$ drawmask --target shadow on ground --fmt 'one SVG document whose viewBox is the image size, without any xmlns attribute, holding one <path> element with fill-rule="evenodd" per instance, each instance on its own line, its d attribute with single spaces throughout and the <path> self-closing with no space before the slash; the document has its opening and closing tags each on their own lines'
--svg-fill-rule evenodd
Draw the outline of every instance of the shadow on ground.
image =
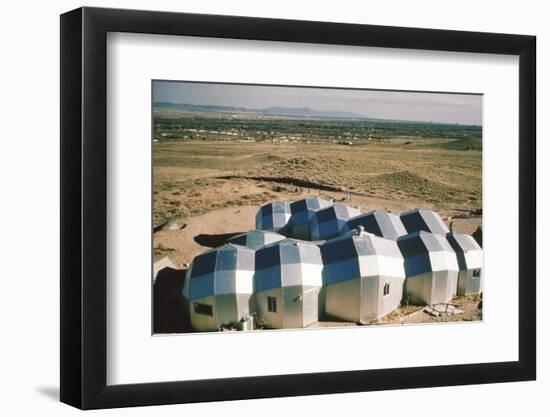
<svg viewBox="0 0 550 417">
<path fill-rule="evenodd" d="M 244 232 L 233 232 L 235 233 L 215 234 L 200 234 L 194 237 L 195 242 L 202 246 L 204 246 L 212 248 L 220 246 L 226 243 L 228 239 Z"/>
<path fill-rule="evenodd" d="M 187 307 L 182 296 L 182 291 L 186 273 L 185 269 L 179 270 L 167 267 L 158 272 L 154 285 L 153 320 L 153 333 L 181 333 L 190 331 L 190 326 Z"/>
</svg>

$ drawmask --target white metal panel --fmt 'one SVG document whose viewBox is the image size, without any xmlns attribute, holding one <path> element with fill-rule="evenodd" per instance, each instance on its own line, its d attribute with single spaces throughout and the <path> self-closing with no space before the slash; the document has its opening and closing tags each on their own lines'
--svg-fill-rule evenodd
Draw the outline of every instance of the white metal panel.
<svg viewBox="0 0 550 417">
<path fill-rule="evenodd" d="M 380 275 L 385 276 L 389 276 L 405 278 L 404 262 L 403 258 L 399 258 L 386 256 L 382 256 L 378 255 L 378 263 Z"/>
<path fill-rule="evenodd" d="M 281 264 L 280 269 L 281 267 L 281 285 L 282 287 L 302 285 L 302 268 L 301 264 L 294 263 L 292 264 Z"/>
<path fill-rule="evenodd" d="M 359 321 L 360 319 L 361 296 L 360 283 L 360 278 L 342 281 L 325 287 L 326 300 L 325 301 L 327 315 L 346 320 L 353 321 Z"/>
<path fill-rule="evenodd" d="M 378 255 L 368 255 L 366 256 L 361 256 L 358 258 L 360 267 L 360 272 L 362 277 L 375 276 L 380 274 L 379 270 Z"/>
<path fill-rule="evenodd" d="M 323 282 L 322 274 L 323 270 L 323 265 L 320 265 L 304 263 L 301 264 L 302 276 L 302 285 L 307 286 L 318 286 L 318 287 L 322 286 Z"/>
<path fill-rule="evenodd" d="M 453 265 L 449 263 L 449 258 L 446 251 L 433 251 L 428 253 L 429 255 L 432 271 L 444 271 L 449 269 Z M 456 269 L 458 270 L 457 260 L 455 256 L 454 264 L 456 265 Z"/>
<path fill-rule="evenodd" d="M 235 273 L 235 289 L 236 293 L 243 294 L 249 294 L 253 293 L 254 271 L 238 270 Z"/>
<path fill-rule="evenodd" d="M 233 294 L 236 292 L 235 279 L 235 270 L 219 270 L 215 272 L 214 285 L 214 293 L 217 295 L 229 294 Z"/>
<path fill-rule="evenodd" d="M 483 266 L 483 251 L 479 250 L 480 251 L 469 251 L 465 253 L 464 252 L 465 261 L 466 259 L 467 268 L 470 269 L 482 268 Z"/>
</svg>

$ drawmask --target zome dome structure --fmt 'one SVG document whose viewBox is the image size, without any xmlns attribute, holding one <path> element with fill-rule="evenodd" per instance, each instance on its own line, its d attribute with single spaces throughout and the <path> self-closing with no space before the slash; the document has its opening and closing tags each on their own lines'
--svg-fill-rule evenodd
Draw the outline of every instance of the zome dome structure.
<svg viewBox="0 0 550 417">
<path fill-rule="evenodd" d="M 342 233 L 347 221 L 351 218 L 360 215 L 360 209 L 339 204 L 335 204 L 333 205 L 322 209 L 314 213 L 311 220 L 311 240 L 324 240 L 336 237 Z"/>
<path fill-rule="evenodd" d="M 333 202 L 319 198 L 308 198 L 310 197 L 295 201 L 290 204 L 291 212 L 291 216 L 289 224 L 289 236 L 297 239 L 308 240 L 312 240 L 311 233 L 311 228 L 310 226 L 312 218 L 316 212 L 324 208 L 332 206 Z"/>
<path fill-rule="evenodd" d="M 449 229 L 439 215 L 439 214 L 431 210 L 422 209 L 417 208 L 412 210 L 401 213 L 400 217 L 402 222 L 406 229 L 407 233 L 413 233 L 421 231 L 429 232 L 435 234 L 445 234 L 449 233 Z"/>
<path fill-rule="evenodd" d="M 293 202 L 275 201 L 260 208 L 256 218 L 256 229 L 231 237 L 225 245 L 207 251 L 195 257 L 188 270 L 183 287 L 184 300 L 187 304 L 192 328 L 199 331 L 213 331 L 228 327 L 246 329 L 256 327 L 279 328 L 303 328 L 326 317 L 361 323 L 381 318 L 400 306 L 404 302 L 416 304 L 433 304 L 446 303 L 456 295 L 463 296 L 482 292 L 483 251 L 472 236 L 451 232 L 438 214 L 427 209 L 415 209 L 399 214 L 376 210 L 361 214 L 360 209 L 313 197 L 308 197 Z"/>
<path fill-rule="evenodd" d="M 279 232 L 286 235 L 287 225 L 291 216 L 291 212 L 290 203 L 285 201 L 275 201 L 261 207 L 256 216 L 256 229 L 268 231 Z"/>
<path fill-rule="evenodd" d="M 236 327 L 254 310 L 253 301 L 253 283 L 255 267 L 255 251 L 249 248 L 232 244 L 226 244 L 218 248 L 207 251 L 200 255 L 195 257 L 187 273 L 183 289 L 183 294 L 188 304 L 191 324 L 194 329 L 202 331 L 215 331 L 224 326 L 232 325 Z"/>
<path fill-rule="evenodd" d="M 389 239 L 396 240 L 400 237 L 406 235 L 407 231 L 398 215 L 393 213 L 379 210 L 374 210 L 369 212 L 353 217 L 347 221 L 343 229 L 344 232 L 355 229 L 359 226 L 363 226 L 365 231 L 373 234 L 377 236 Z"/>
<path fill-rule="evenodd" d="M 482 284 L 483 255 L 482 249 L 472 236 L 455 232 L 447 234 L 447 239 L 456 254 L 459 268 L 457 295 L 462 296 L 469 295 L 481 292 L 483 287 Z"/>
<path fill-rule="evenodd" d="M 358 322 L 380 318 L 398 307 L 402 299 L 405 274 L 403 258 L 396 242 L 358 230 L 345 236 L 326 241 L 321 247 L 324 264 L 325 308 L 327 315 L 346 320 Z"/>
<path fill-rule="evenodd" d="M 319 312 L 319 296 L 322 285 L 322 279 L 323 263 L 319 246 L 310 242 L 291 239 L 287 239 L 268 245 L 256 251 L 256 266 L 255 283 L 257 320 L 272 328 L 298 328 L 305 327 L 318 320 Z"/>
<path fill-rule="evenodd" d="M 435 304 L 446 302 L 457 294 L 458 264 L 455 252 L 447 240 L 445 235 L 438 235 L 421 231 L 402 236 L 397 242 L 404 258 L 406 278 L 405 295 L 413 303 Z"/>
<path fill-rule="evenodd" d="M 228 241 L 228 243 L 232 243 L 238 245 L 245 246 L 255 250 L 260 248 L 268 244 L 279 241 L 285 239 L 285 236 L 274 232 L 265 231 L 261 230 L 252 230 L 252 231 L 244 233 L 231 237 Z"/>
</svg>

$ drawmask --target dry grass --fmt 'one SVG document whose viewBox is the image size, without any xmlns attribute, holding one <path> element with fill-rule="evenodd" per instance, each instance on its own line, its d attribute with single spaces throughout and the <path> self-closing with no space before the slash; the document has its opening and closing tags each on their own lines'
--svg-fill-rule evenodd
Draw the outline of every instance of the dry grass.
<svg viewBox="0 0 550 417">
<path fill-rule="evenodd" d="M 399 209 L 403 204 L 430 207 L 440 210 L 470 210 L 481 206 L 481 152 L 476 150 L 463 150 L 449 149 L 428 140 L 414 142 L 414 146 L 404 146 L 401 140 L 345 147 L 335 144 L 285 144 L 187 141 L 183 142 L 159 142 L 154 144 L 154 196 L 155 224 L 174 219 L 183 219 L 227 207 L 237 207 L 243 205 L 258 205 L 279 198 L 296 198 L 309 194 L 324 194 L 340 200 L 349 194 L 361 201 L 384 200 L 384 208 Z"/>
</svg>

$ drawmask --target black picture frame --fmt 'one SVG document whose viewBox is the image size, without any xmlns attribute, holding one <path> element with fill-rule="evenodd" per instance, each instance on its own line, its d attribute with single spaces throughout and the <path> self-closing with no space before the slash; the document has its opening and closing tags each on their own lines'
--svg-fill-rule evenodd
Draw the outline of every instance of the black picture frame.
<svg viewBox="0 0 550 417">
<path fill-rule="evenodd" d="M 86 409 L 337 393 L 534 380 L 536 376 L 536 66 L 536 38 L 532 36 L 289 20 L 94 8 L 85 7 L 61 15 L 61 223 L 61 401 L 79 408 Z M 301 374 L 107 386 L 106 299 L 107 180 L 106 41 L 108 32 L 121 32 L 277 41 L 514 55 L 519 56 L 519 314 L 519 361 L 508 362 Z"/>
</svg>

